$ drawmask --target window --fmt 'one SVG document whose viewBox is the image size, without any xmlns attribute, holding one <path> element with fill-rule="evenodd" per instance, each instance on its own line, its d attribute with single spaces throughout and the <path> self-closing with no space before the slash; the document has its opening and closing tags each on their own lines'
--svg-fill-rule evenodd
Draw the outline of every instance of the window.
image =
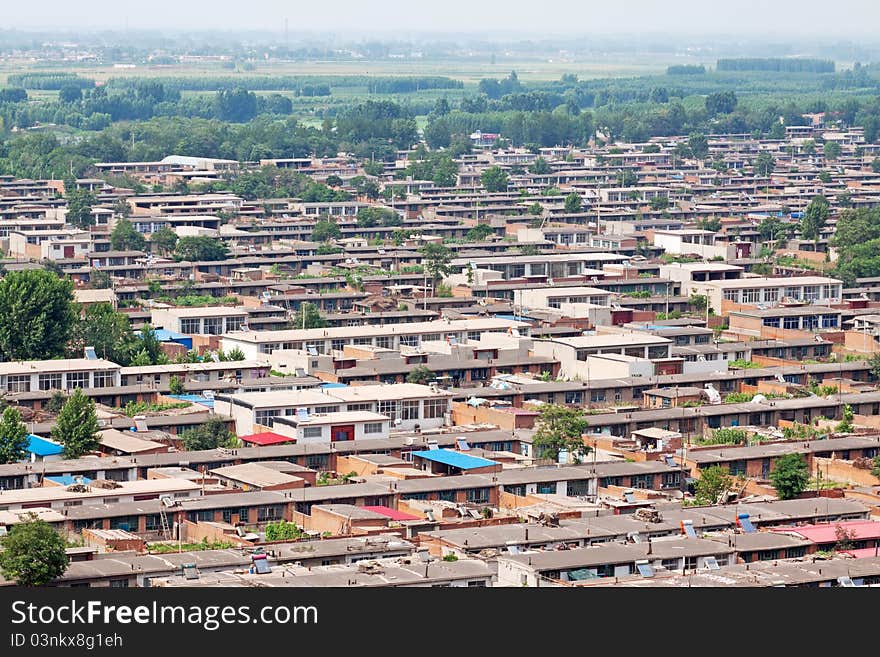
<svg viewBox="0 0 880 657">
<path fill-rule="evenodd" d="M 282 518 L 283 505 L 277 504 L 278 505 L 257 506 L 257 522 L 265 522 L 278 520 Z"/>
<path fill-rule="evenodd" d="M 317 427 L 304 427 L 302 434 L 304 439 L 321 439 L 323 432 L 323 428 L 319 426 Z"/>
<path fill-rule="evenodd" d="M 193 522 L 210 522 L 214 520 L 214 510 L 201 510 L 199 511 L 191 511 L 187 513 L 187 519 Z"/>
<path fill-rule="evenodd" d="M 249 510 L 246 506 L 238 509 L 231 508 L 231 509 L 222 509 L 222 518 L 224 522 L 232 524 L 233 515 L 236 514 L 239 516 L 239 522 L 244 523 L 248 522 L 249 514 Z"/>
<path fill-rule="evenodd" d="M 490 488 L 477 488 L 475 489 L 468 489 L 466 493 L 466 500 L 471 503 L 480 504 L 485 504 L 489 503 Z"/>
<path fill-rule="evenodd" d="M 50 390 L 60 390 L 62 385 L 62 377 L 61 373 L 53 373 L 49 374 L 39 374 L 39 389 L 43 391 Z"/>
<path fill-rule="evenodd" d="M 416 400 L 405 400 L 400 403 L 400 418 L 403 420 L 419 420 L 419 402 Z"/>
<path fill-rule="evenodd" d="M 583 393 L 580 391 L 570 391 L 565 393 L 565 404 L 581 404 L 583 401 Z"/>
<path fill-rule="evenodd" d="M 800 318 L 796 316 L 787 316 L 783 318 L 783 329 L 798 329 L 799 327 Z"/>
<path fill-rule="evenodd" d="M 269 410 L 262 410 L 254 412 L 254 422 L 257 424 L 268 427 L 273 426 L 273 418 L 279 415 L 279 409 L 271 409 Z"/>
<path fill-rule="evenodd" d="M 138 532 L 138 516 L 124 516 L 120 517 L 111 518 L 110 523 L 110 529 L 114 529 L 134 532 Z"/>
<path fill-rule="evenodd" d="M 765 290 L 765 301 L 770 302 L 774 302 L 778 301 L 779 295 L 779 288 L 769 288 Z"/>
<path fill-rule="evenodd" d="M 161 518 L 160 514 L 149 514 L 145 516 L 145 531 L 149 532 L 154 531 L 159 531 L 161 528 Z"/>
<path fill-rule="evenodd" d="M 180 320 L 180 327 L 181 333 L 186 334 L 192 334 L 200 332 L 200 320 L 197 318 L 185 318 Z"/>
<path fill-rule="evenodd" d="M 567 496 L 585 496 L 589 494 L 589 480 L 583 479 L 585 480 L 575 480 L 567 482 Z"/>
<path fill-rule="evenodd" d="M 213 317 L 211 318 L 205 318 L 203 324 L 203 334 L 218 335 L 223 332 L 223 317 Z"/>
<path fill-rule="evenodd" d="M 447 401 L 444 397 L 443 399 L 428 399 L 424 401 L 424 408 L 423 417 L 426 419 L 442 418 L 447 410 Z"/>
<path fill-rule="evenodd" d="M 112 371 L 96 371 L 93 375 L 93 387 L 100 388 L 113 386 L 115 382 L 115 373 Z"/>
<path fill-rule="evenodd" d="M 66 376 L 67 382 L 67 389 L 71 390 L 77 388 L 89 388 L 89 372 L 68 372 Z"/>
<path fill-rule="evenodd" d="M 337 351 L 342 351 L 344 347 L 345 343 L 345 339 L 333 339 L 331 342 L 331 349 Z"/>
<path fill-rule="evenodd" d="M 541 482 L 536 485 L 536 492 L 539 494 L 555 494 L 557 490 L 556 482 Z"/>
<path fill-rule="evenodd" d="M 605 402 L 605 390 L 591 390 L 591 402 Z"/>
<path fill-rule="evenodd" d="M 379 336 L 376 340 L 376 345 L 381 348 L 385 348 L 387 349 L 391 348 L 392 342 L 390 336 Z"/>
<path fill-rule="evenodd" d="M 732 476 L 746 475 L 746 464 L 745 460 L 737 460 L 729 463 L 729 474 Z"/>
<path fill-rule="evenodd" d="M 468 581 L 467 586 L 470 587 L 486 587 L 486 583 L 485 580 L 475 580 L 473 581 Z"/>
<path fill-rule="evenodd" d="M 743 303 L 751 304 L 752 303 L 757 303 L 762 301 L 762 290 L 750 288 L 743 290 Z"/>
<path fill-rule="evenodd" d="M 364 423 L 364 434 L 379 434 L 383 433 L 383 423 L 379 422 L 374 423 Z"/>
<path fill-rule="evenodd" d="M 305 459 L 305 466 L 311 469 L 318 470 L 323 470 L 327 468 L 328 462 L 328 454 L 318 454 L 316 455 L 308 455 Z"/>
<path fill-rule="evenodd" d="M 395 400 L 381 400 L 378 404 L 378 412 L 391 418 L 392 420 L 398 418 L 398 402 Z"/>
<path fill-rule="evenodd" d="M 10 375 L 7 379 L 7 384 L 6 388 L 8 392 L 30 392 L 31 382 L 31 375 Z"/>
<path fill-rule="evenodd" d="M 663 559 L 661 562 L 662 567 L 668 570 L 678 570 L 680 566 L 680 560 L 673 558 L 671 559 Z"/>
<path fill-rule="evenodd" d="M 636 488 L 643 489 L 647 489 L 652 487 L 653 481 L 653 475 L 647 474 L 649 475 L 637 475 L 631 477 L 631 487 Z"/>
<path fill-rule="evenodd" d="M 238 331 L 241 327 L 244 322 L 244 317 L 226 317 L 226 332 Z"/>
</svg>

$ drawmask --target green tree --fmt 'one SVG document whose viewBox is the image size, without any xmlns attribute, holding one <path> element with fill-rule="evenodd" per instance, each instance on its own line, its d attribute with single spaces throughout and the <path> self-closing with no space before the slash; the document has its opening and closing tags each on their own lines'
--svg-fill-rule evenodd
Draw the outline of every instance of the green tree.
<svg viewBox="0 0 880 657">
<path fill-rule="evenodd" d="M 387 227 L 400 226 L 403 222 L 399 214 L 391 209 L 379 207 L 367 207 L 359 210 L 357 214 L 357 226 L 360 228 L 369 228 L 379 226 Z"/>
<path fill-rule="evenodd" d="M 760 176 L 766 177 L 770 175 L 775 168 L 775 160 L 772 155 L 767 151 L 761 151 L 756 158 L 754 166 L 755 173 Z"/>
<path fill-rule="evenodd" d="M 242 361 L 246 360 L 245 354 L 240 348 L 236 346 L 230 350 L 225 353 L 225 360 L 231 362 Z"/>
<path fill-rule="evenodd" d="M 76 318 L 73 301 L 73 283 L 68 279 L 62 279 L 50 272 L 43 270 L 26 270 L 7 273 L 0 282 L 0 355 L 3 360 L 28 360 L 49 359 L 62 356 Z"/>
<path fill-rule="evenodd" d="M 94 401 L 85 395 L 81 388 L 77 388 L 68 398 L 57 417 L 55 426 L 51 430 L 52 439 L 64 446 L 64 458 L 75 459 L 98 448 L 99 444 L 98 432 L 99 426 L 96 414 Z"/>
<path fill-rule="evenodd" d="M 49 413 L 56 414 L 60 412 L 64 405 L 67 399 L 67 395 L 60 390 L 54 390 L 48 402 L 47 402 L 43 408 Z"/>
<path fill-rule="evenodd" d="M 112 288 L 112 280 L 109 272 L 105 270 L 93 268 L 89 270 L 89 284 L 92 289 L 107 289 Z"/>
<path fill-rule="evenodd" d="M 150 361 L 142 364 L 150 365 L 161 364 L 167 362 L 167 357 L 162 350 L 161 345 L 152 326 L 148 323 L 142 327 L 140 333 L 136 336 L 139 340 L 133 346 L 134 353 L 144 352 Z M 133 366 L 135 361 L 132 361 Z"/>
<path fill-rule="evenodd" d="M 117 216 L 127 218 L 131 215 L 132 209 L 131 205 L 126 198 L 119 198 L 114 202 L 113 207 L 113 211 Z"/>
<path fill-rule="evenodd" d="M 841 151 L 841 147 L 839 143 L 834 141 L 829 141 L 824 143 L 823 150 L 823 154 L 826 160 L 836 160 L 839 156 Z"/>
<path fill-rule="evenodd" d="M 180 436 L 185 450 L 192 451 L 215 449 L 219 447 L 233 447 L 238 443 L 235 434 L 228 430 L 224 421 L 214 416 L 203 424 L 183 432 Z"/>
<path fill-rule="evenodd" d="M 500 166 L 490 166 L 481 173 L 480 181 L 487 192 L 506 192 L 508 188 L 509 178 L 507 173 Z"/>
<path fill-rule="evenodd" d="M 271 522 L 266 525 L 265 532 L 266 541 L 274 541 L 295 540 L 303 537 L 305 534 L 295 523 L 286 521 L 282 519 L 276 522 Z"/>
<path fill-rule="evenodd" d="M 702 160 L 706 158 L 709 152 L 708 141 L 705 135 L 701 133 L 692 133 L 688 139 L 688 146 L 693 157 L 699 160 Z"/>
<path fill-rule="evenodd" d="M 170 228 L 166 226 L 161 228 L 155 232 L 151 234 L 150 240 L 151 244 L 155 245 L 159 252 L 163 254 L 168 254 L 174 251 L 179 239 L 176 233 Z"/>
<path fill-rule="evenodd" d="M 532 174 L 539 175 L 543 175 L 547 174 L 551 172 L 551 168 L 549 164 L 545 158 L 538 156 L 529 168 L 529 170 Z"/>
<path fill-rule="evenodd" d="M 720 502 L 725 494 L 730 491 L 733 485 L 733 479 L 725 468 L 721 466 L 712 466 L 701 471 L 699 480 L 694 484 L 696 501 L 700 504 L 716 504 Z"/>
<path fill-rule="evenodd" d="M 835 431 L 838 433 L 849 433 L 853 432 L 854 428 L 853 422 L 854 418 L 854 412 L 850 404 L 845 404 L 842 413 L 842 421 L 836 426 Z"/>
<path fill-rule="evenodd" d="M 489 236 L 494 234 L 494 230 L 489 224 L 477 224 L 477 225 L 468 230 L 465 236 L 466 239 L 470 241 L 479 242 L 486 240 Z"/>
<path fill-rule="evenodd" d="M 438 243 L 428 243 L 423 246 L 419 250 L 422 260 L 422 265 L 427 273 L 431 276 L 435 287 L 440 280 L 445 276 L 449 275 L 452 271 L 451 263 L 452 253 L 450 249 L 442 244 Z"/>
<path fill-rule="evenodd" d="M 432 382 L 436 379 L 434 372 L 424 365 L 418 365 L 410 371 L 406 377 L 406 382 L 408 383 L 426 385 Z"/>
<path fill-rule="evenodd" d="M 200 262 L 225 260 L 228 256 L 228 249 L 224 243 L 213 238 L 205 236 L 189 236 L 179 239 L 175 248 L 175 259 L 179 261 Z"/>
<path fill-rule="evenodd" d="M 589 424 L 583 413 L 582 409 L 572 409 L 562 405 L 548 404 L 541 407 L 541 412 L 537 424 L 537 429 L 533 437 L 533 444 L 540 458 L 557 460 L 561 451 L 567 451 L 571 462 L 578 462 L 590 452 L 590 447 L 583 443 L 583 434 L 587 431 Z"/>
<path fill-rule="evenodd" d="M 37 518 L 33 513 L 29 519 L 12 526 L 7 536 L 0 539 L 0 571 L 5 579 L 16 582 L 20 586 L 42 586 L 63 575 L 70 563 L 66 550 L 66 542 L 50 524 Z"/>
<path fill-rule="evenodd" d="M 26 458 L 28 454 L 29 439 L 27 430 L 21 418 L 20 412 L 14 407 L 8 406 L 4 409 L 0 423 L 0 464 L 13 463 L 20 461 Z"/>
<path fill-rule="evenodd" d="M 572 214 L 581 212 L 582 206 L 582 199 L 580 195 L 574 192 L 572 192 L 565 197 L 564 208 L 565 213 Z"/>
<path fill-rule="evenodd" d="M 616 184 L 620 187 L 631 187 L 637 185 L 638 181 L 638 177 L 636 173 L 630 170 L 619 170 L 616 175 Z"/>
<path fill-rule="evenodd" d="M 736 94 L 731 89 L 710 94 L 706 97 L 705 104 L 706 113 L 711 117 L 721 114 L 730 114 L 736 109 L 738 101 Z"/>
<path fill-rule="evenodd" d="M 126 219 L 120 219 L 116 224 L 110 235 L 111 245 L 114 250 L 128 250 L 145 251 L 146 247 L 146 239 L 142 234 L 135 230 L 132 222 Z"/>
<path fill-rule="evenodd" d="M 110 303 L 103 302 L 86 306 L 81 318 L 74 324 L 68 350 L 71 357 L 82 357 L 84 347 L 89 346 L 94 347 L 96 355 L 126 366 L 131 358 L 135 343 L 135 338 L 127 315 L 114 310 Z"/>
<path fill-rule="evenodd" d="M 323 328 L 328 325 L 327 320 L 320 315 L 318 308 L 315 304 L 308 302 L 304 302 L 294 317 L 291 321 L 291 327 L 298 329 Z"/>
<path fill-rule="evenodd" d="M 818 241 L 822 230 L 825 225 L 829 215 L 829 204 L 826 198 L 821 195 L 815 195 L 805 209 L 800 228 L 802 238 L 806 240 L 811 240 Z"/>
<path fill-rule="evenodd" d="M 770 474 L 770 481 L 780 499 L 785 500 L 795 498 L 806 489 L 809 482 L 809 470 L 807 462 L 801 454 L 791 453 L 776 459 L 773 469 Z"/>
<path fill-rule="evenodd" d="M 705 311 L 707 309 L 709 301 L 708 297 L 706 295 L 698 294 L 691 294 L 688 300 L 688 305 L 696 311 L 701 312 Z"/>
<path fill-rule="evenodd" d="M 543 207 L 539 202 L 535 202 L 528 207 L 526 211 L 529 214 L 537 216 L 542 215 L 543 211 Z"/>
<path fill-rule="evenodd" d="M 94 195 L 87 190 L 79 188 L 74 185 L 66 194 L 67 206 L 66 223 L 81 229 L 85 229 L 95 224 L 95 218 L 92 213 L 92 209 L 96 202 Z"/>
<path fill-rule="evenodd" d="M 340 227 L 333 221 L 329 219 L 320 219 L 316 222 L 312 232 L 312 241 L 319 242 L 327 242 L 331 240 L 340 238 L 342 234 Z"/>
<path fill-rule="evenodd" d="M 186 391 L 183 380 L 179 377 L 173 374 L 169 381 L 169 388 L 170 394 L 175 395 L 181 395 L 186 394 Z"/>
</svg>

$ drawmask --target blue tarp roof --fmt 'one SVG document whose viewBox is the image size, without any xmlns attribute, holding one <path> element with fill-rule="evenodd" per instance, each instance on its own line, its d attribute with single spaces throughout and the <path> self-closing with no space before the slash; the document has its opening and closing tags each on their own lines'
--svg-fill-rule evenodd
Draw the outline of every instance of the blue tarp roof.
<svg viewBox="0 0 880 657">
<path fill-rule="evenodd" d="M 166 395 L 169 397 L 183 401 L 200 404 L 212 409 L 214 408 L 214 399 L 209 399 L 203 396 L 194 394 L 181 394 L 179 395 Z"/>
<path fill-rule="evenodd" d="M 497 462 L 482 458 L 468 455 L 451 450 L 441 449 L 426 450 L 413 452 L 413 456 L 417 456 L 428 460 L 464 470 L 496 465 Z"/>
<path fill-rule="evenodd" d="M 87 484 L 91 483 L 92 480 L 86 477 L 75 477 L 71 475 L 64 475 L 60 476 L 47 476 L 46 479 L 64 486 L 72 485 L 78 483 Z M 77 481 L 78 478 L 81 481 Z"/>
<path fill-rule="evenodd" d="M 28 451 L 41 457 L 60 454 L 63 450 L 62 446 L 56 443 L 47 440 L 33 434 L 29 434 L 28 439 L 29 437 Z"/>
<path fill-rule="evenodd" d="M 495 314 L 494 317 L 499 319 L 503 319 L 513 321 L 529 321 L 530 318 L 524 316 L 509 314 Z"/>
</svg>

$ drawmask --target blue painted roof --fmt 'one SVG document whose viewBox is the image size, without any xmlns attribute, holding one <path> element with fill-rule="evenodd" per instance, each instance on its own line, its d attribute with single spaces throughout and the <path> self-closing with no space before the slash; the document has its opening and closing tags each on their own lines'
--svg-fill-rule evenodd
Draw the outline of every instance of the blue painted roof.
<svg viewBox="0 0 880 657">
<path fill-rule="evenodd" d="M 508 314 L 495 314 L 494 317 L 500 319 L 508 320 L 513 321 L 529 321 L 530 318 L 525 316 L 520 315 Z"/>
<path fill-rule="evenodd" d="M 341 383 L 330 382 L 326 383 L 320 385 L 319 387 L 323 389 L 346 388 L 349 386 Z"/>
<path fill-rule="evenodd" d="M 498 464 L 497 462 L 490 460 L 461 453 L 456 451 L 444 449 L 433 449 L 428 450 L 413 452 L 413 456 L 417 456 L 424 459 L 465 470 L 489 466 Z"/>
<path fill-rule="evenodd" d="M 176 399 L 193 403 L 197 403 L 212 409 L 214 408 L 214 399 L 209 399 L 203 396 L 195 394 L 181 394 L 179 395 L 165 395 L 167 396 Z"/>
<path fill-rule="evenodd" d="M 47 440 L 33 434 L 29 434 L 28 439 L 29 437 L 28 451 L 41 457 L 60 454 L 63 450 L 62 446 L 56 443 Z"/>
<path fill-rule="evenodd" d="M 92 480 L 86 477 L 79 477 L 75 478 L 71 475 L 64 475 L 60 476 L 47 476 L 46 479 L 64 486 L 69 486 L 78 483 L 89 484 Z M 77 481 L 78 478 L 81 481 Z"/>
<path fill-rule="evenodd" d="M 191 346 L 192 342 L 192 337 L 186 335 L 163 329 L 153 329 L 153 332 L 157 340 L 161 342 L 177 342 L 186 343 Z M 135 334 L 139 338 L 141 337 L 139 332 Z"/>
</svg>

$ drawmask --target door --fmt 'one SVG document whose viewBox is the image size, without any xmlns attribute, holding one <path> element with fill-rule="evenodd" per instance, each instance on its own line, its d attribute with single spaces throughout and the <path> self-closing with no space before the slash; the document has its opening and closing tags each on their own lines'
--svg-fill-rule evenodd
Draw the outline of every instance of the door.
<svg viewBox="0 0 880 657">
<path fill-rule="evenodd" d="M 74 256 L 74 247 L 71 245 L 65 245 L 63 248 L 65 258 L 73 258 Z"/>
<path fill-rule="evenodd" d="M 341 426 L 331 426 L 331 441 L 346 441 L 354 439 L 354 425 L 343 425 Z"/>
</svg>

